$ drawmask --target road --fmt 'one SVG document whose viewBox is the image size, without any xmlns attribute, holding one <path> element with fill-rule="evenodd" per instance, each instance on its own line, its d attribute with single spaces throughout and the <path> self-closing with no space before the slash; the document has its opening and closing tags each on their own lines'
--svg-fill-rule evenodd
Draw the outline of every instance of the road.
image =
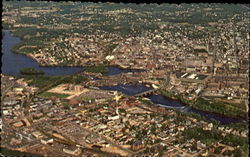
<svg viewBox="0 0 250 157">
<path fill-rule="evenodd" d="M 16 85 L 15 81 L 14 83 L 13 81 L 12 84 L 5 90 L 1 92 L 1 104 L 2 104 L 5 96 L 8 91 L 14 87 L 14 85 Z"/>
</svg>

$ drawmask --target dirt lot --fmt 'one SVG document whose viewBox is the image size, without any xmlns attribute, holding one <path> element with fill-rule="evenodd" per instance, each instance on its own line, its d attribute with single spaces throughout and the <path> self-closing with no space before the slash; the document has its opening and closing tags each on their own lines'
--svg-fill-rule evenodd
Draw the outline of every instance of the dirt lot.
<svg viewBox="0 0 250 157">
<path fill-rule="evenodd" d="M 71 95 L 65 99 L 70 99 L 75 98 L 81 96 L 79 97 L 86 98 L 94 99 L 107 98 L 111 98 L 115 96 L 109 94 L 108 91 L 100 90 L 96 90 L 92 89 L 82 88 L 75 90 L 74 91 L 74 86 L 72 89 L 72 85 L 68 84 L 61 84 L 56 87 L 49 90 L 47 92 L 62 94 L 66 94 Z M 71 85 L 71 89 L 70 87 Z"/>
</svg>

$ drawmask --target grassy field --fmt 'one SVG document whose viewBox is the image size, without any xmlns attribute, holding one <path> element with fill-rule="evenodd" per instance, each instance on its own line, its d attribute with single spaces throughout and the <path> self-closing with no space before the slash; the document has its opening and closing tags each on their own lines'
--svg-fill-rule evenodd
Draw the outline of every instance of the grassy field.
<svg viewBox="0 0 250 157">
<path fill-rule="evenodd" d="M 30 85 L 33 85 L 39 88 L 42 88 L 47 86 L 51 84 L 55 84 L 55 85 L 63 83 L 67 83 L 78 84 L 87 80 L 87 78 L 85 76 L 75 75 L 56 76 L 49 76 L 45 75 L 37 76 L 28 75 L 27 75 L 20 76 L 26 80 L 30 80 Z"/>
<path fill-rule="evenodd" d="M 52 96 L 56 96 L 58 98 L 65 98 L 69 96 L 71 96 L 66 94 L 61 94 L 48 92 L 44 92 L 38 95 L 39 96 L 43 97 L 48 98 Z"/>
<path fill-rule="evenodd" d="M 46 86 L 55 82 L 61 78 L 60 76 L 45 76 L 45 75 L 37 77 L 39 76 L 36 76 L 28 75 L 30 76 L 25 75 L 27 76 L 22 76 L 22 78 L 24 78 L 26 80 L 30 80 L 30 85 L 33 85 L 38 87 L 39 88 L 45 87 Z"/>
</svg>

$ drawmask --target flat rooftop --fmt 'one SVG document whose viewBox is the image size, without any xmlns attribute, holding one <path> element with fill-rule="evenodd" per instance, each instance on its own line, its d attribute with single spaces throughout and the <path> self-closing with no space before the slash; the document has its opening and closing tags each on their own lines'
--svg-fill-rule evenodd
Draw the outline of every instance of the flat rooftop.
<svg viewBox="0 0 250 157">
<path fill-rule="evenodd" d="M 191 79 L 202 80 L 206 78 L 207 76 L 206 75 L 198 74 L 190 73 L 176 72 L 177 79 L 178 78 L 186 78 Z"/>
</svg>

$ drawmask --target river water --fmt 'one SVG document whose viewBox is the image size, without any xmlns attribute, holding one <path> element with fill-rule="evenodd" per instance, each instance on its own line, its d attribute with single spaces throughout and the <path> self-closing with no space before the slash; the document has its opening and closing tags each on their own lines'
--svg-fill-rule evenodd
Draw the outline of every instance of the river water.
<svg viewBox="0 0 250 157">
<path fill-rule="evenodd" d="M 12 46 L 21 42 L 20 38 L 12 36 L 11 32 L 4 30 L 4 35 L 2 39 L 2 54 L 3 52 L 2 59 L 2 65 L 1 69 L 3 74 L 6 74 L 15 76 L 19 76 L 20 74 L 20 69 L 24 68 L 31 67 L 44 71 L 45 75 L 67 75 L 74 74 L 80 71 L 86 69 L 83 67 L 43 67 L 39 66 L 38 62 L 37 62 L 33 59 L 24 55 L 11 52 L 11 48 Z M 146 70 L 134 69 L 123 69 L 116 67 L 107 67 L 108 71 L 107 75 L 114 75 L 122 73 L 135 72 L 141 72 Z"/>
<path fill-rule="evenodd" d="M 191 108 L 192 107 L 187 106 L 179 101 L 177 100 L 168 99 L 162 95 L 153 94 L 147 97 L 152 103 L 168 108 L 170 108 L 184 112 L 189 112 L 194 113 L 211 120 L 215 120 L 221 123 L 222 124 L 227 124 L 234 123 L 243 122 L 243 120 L 239 118 L 226 117 L 226 116 L 221 115 L 213 113 L 206 113 L 206 112 Z M 121 84 L 117 84 L 119 85 L 111 86 L 105 86 L 99 87 L 100 89 L 107 90 L 113 90 L 121 92 L 127 95 L 132 96 L 139 93 L 149 90 L 153 89 L 151 88 L 141 84 L 133 85 L 135 84 L 125 84 L 127 85 Z"/>
<path fill-rule="evenodd" d="M 146 70 L 138 69 L 123 69 L 115 67 L 108 67 L 108 74 L 106 74 L 110 76 L 111 75 L 116 75 L 122 73 L 137 72 L 143 72 Z"/>
<path fill-rule="evenodd" d="M 20 38 L 12 36 L 10 32 L 8 31 L 4 31 L 4 35 L 2 39 L 2 54 L 3 52 L 2 59 L 2 65 L 1 69 L 3 74 L 13 75 L 16 76 L 20 75 L 20 69 L 30 67 L 36 68 L 44 71 L 45 75 L 62 75 L 73 74 L 83 69 L 84 68 L 78 67 L 40 67 L 38 63 L 33 59 L 24 55 L 15 53 L 12 52 L 11 49 L 12 46 L 21 42 Z"/>
</svg>

